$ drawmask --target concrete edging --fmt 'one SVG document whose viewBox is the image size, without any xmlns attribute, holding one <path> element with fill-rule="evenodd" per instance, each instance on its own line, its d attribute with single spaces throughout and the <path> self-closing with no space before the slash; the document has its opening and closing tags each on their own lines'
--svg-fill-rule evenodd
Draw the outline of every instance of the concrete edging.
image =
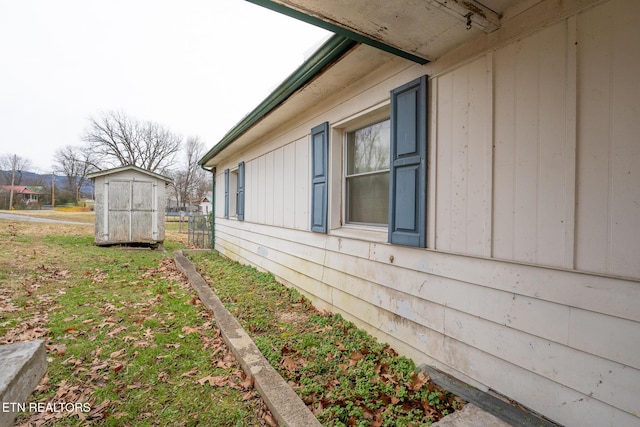
<svg viewBox="0 0 640 427">
<path fill-rule="evenodd" d="M 197 292 L 203 304 L 214 313 L 215 318 L 223 338 L 241 365 L 246 374 L 254 379 L 254 385 L 278 422 L 281 426 L 300 427 L 322 426 L 310 410 L 293 390 L 275 370 L 264 357 L 246 332 L 215 294 L 211 288 L 196 270 L 194 266 L 183 254 L 196 251 L 174 251 L 174 260 L 179 269 L 183 272 L 192 286 Z"/>
<path fill-rule="evenodd" d="M 36 340 L 4 345 L 0 346 L 0 363 L 2 367 L 0 374 L 0 402 L 7 404 L 23 404 L 32 393 L 47 370 L 45 342 L 41 340 Z M 12 426 L 18 412 L 13 409 L 5 412 L 4 408 L 0 408 L 0 426 Z"/>
</svg>

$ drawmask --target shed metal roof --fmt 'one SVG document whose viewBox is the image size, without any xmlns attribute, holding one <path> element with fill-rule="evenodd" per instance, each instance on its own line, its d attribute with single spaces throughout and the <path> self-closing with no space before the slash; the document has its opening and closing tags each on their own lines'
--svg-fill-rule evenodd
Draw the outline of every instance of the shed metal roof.
<svg viewBox="0 0 640 427">
<path fill-rule="evenodd" d="M 132 165 L 128 165 L 105 170 L 98 171 L 87 175 L 87 178 L 92 179 L 102 176 L 111 175 L 113 174 L 130 170 L 133 170 L 147 175 L 167 182 L 172 182 L 173 179 L 163 175 Z"/>
</svg>

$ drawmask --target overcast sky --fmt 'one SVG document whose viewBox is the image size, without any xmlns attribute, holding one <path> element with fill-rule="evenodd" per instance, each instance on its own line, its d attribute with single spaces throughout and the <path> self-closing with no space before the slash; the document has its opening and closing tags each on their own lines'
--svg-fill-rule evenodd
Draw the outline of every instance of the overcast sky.
<svg viewBox="0 0 640 427">
<path fill-rule="evenodd" d="M 33 170 L 51 172 L 55 150 L 66 145 L 79 145 L 89 117 L 103 111 L 118 110 L 138 119 L 155 121 L 184 137 L 200 135 L 208 150 L 303 62 L 307 56 L 329 35 L 326 31 L 241 0 L 0 0 L 0 154 L 16 154 L 32 161 Z"/>
</svg>

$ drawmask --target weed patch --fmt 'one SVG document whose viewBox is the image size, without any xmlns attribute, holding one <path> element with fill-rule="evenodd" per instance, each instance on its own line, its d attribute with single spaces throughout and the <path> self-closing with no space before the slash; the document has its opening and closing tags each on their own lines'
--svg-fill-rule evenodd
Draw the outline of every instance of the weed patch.
<svg viewBox="0 0 640 427">
<path fill-rule="evenodd" d="M 431 382 L 428 376 L 419 371 L 410 359 L 400 356 L 389 346 L 381 343 L 340 316 L 319 312 L 299 293 L 276 282 L 273 276 L 225 259 L 216 253 L 189 255 L 224 304 L 250 334 L 265 357 L 292 386 L 321 422 L 327 426 L 413 426 L 428 425 L 461 407 L 464 402 Z"/>
</svg>

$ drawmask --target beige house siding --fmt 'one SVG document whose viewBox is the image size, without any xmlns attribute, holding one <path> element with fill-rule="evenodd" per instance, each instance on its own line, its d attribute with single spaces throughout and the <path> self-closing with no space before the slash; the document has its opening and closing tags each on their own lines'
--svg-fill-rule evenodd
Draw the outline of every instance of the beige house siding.
<svg viewBox="0 0 640 427">
<path fill-rule="evenodd" d="M 635 84 L 640 72 L 640 26 L 633 24 L 640 16 L 640 1 L 610 0 L 529 33 L 444 69 L 442 65 L 457 62 L 447 57 L 426 66 L 409 65 L 406 61 L 390 60 L 384 69 L 325 101 L 218 168 L 217 182 L 223 182 L 223 169 L 246 161 L 246 221 L 224 220 L 222 204 L 216 205 L 216 248 L 233 259 L 273 272 L 280 280 L 301 290 L 319 307 L 339 312 L 420 363 L 433 364 L 481 388 L 500 392 L 564 425 L 640 426 L 640 85 Z M 383 109 L 390 90 L 423 74 L 430 75 L 428 250 L 386 244 L 386 233 L 341 227 L 341 127 L 376 108 Z M 327 120 L 331 126 L 329 235 L 309 232 L 310 190 L 309 130 Z M 223 200 L 223 186 L 218 184 L 216 200 Z M 526 21 L 526 11 L 516 17 Z"/>
<path fill-rule="evenodd" d="M 640 74 L 640 50 L 638 46 L 640 31 L 634 21 L 640 14 L 640 1 L 617 1 L 608 3 L 579 16 L 577 30 L 579 78 L 578 83 L 580 119 L 577 128 L 579 141 L 577 170 L 576 255 L 576 268 L 590 271 L 639 278 L 640 274 L 640 172 L 640 86 L 637 81 Z"/>
</svg>

